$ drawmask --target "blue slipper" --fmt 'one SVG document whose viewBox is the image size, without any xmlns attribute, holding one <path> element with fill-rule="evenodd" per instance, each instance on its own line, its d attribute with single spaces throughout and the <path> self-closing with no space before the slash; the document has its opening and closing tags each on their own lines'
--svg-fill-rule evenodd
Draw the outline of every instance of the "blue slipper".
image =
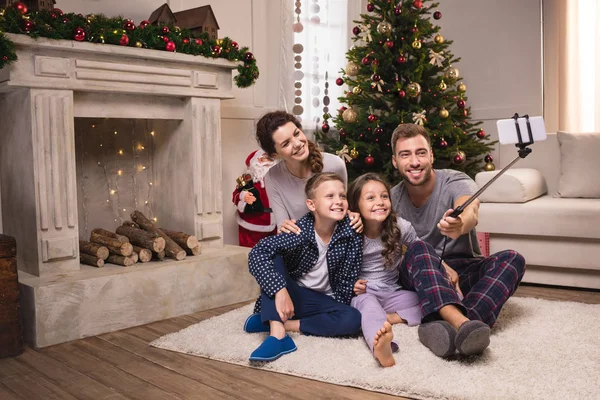
<svg viewBox="0 0 600 400">
<path fill-rule="evenodd" d="M 272 336 L 268 336 L 258 348 L 252 352 L 249 358 L 250 361 L 272 361 L 277 359 L 283 355 L 290 353 L 296 350 L 297 348 L 291 337 L 286 334 L 283 339 L 278 339 Z"/>
<path fill-rule="evenodd" d="M 261 317 L 259 313 L 255 313 L 247 318 L 244 324 L 244 331 L 250 333 L 267 332 L 271 331 L 268 324 L 263 324 Z"/>
</svg>

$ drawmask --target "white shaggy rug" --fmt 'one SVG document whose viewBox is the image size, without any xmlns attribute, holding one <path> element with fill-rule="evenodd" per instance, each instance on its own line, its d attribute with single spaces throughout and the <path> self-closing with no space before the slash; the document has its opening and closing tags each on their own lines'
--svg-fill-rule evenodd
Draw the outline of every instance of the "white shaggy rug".
<svg viewBox="0 0 600 400">
<path fill-rule="evenodd" d="M 493 330 L 490 347 L 481 356 L 464 359 L 442 360 L 431 353 L 418 340 L 416 327 L 394 326 L 394 334 L 400 346 L 394 367 L 385 369 L 380 367 L 371 355 L 362 337 L 355 339 L 321 338 L 292 334 L 298 350 L 271 363 L 249 365 L 248 356 L 266 338 L 266 333 L 250 334 L 243 332 L 242 327 L 246 317 L 251 313 L 253 304 L 201 322 L 175 333 L 164 336 L 151 343 L 155 347 L 273 371 L 341 385 L 352 386 L 374 391 L 421 399 L 600 399 L 600 306 L 569 302 L 550 301 L 531 298 L 511 298 L 505 306 Z"/>
</svg>

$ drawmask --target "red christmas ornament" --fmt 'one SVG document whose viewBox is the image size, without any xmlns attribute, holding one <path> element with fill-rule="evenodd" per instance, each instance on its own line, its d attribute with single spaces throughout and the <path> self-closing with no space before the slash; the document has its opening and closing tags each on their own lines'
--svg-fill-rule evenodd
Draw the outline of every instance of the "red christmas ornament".
<svg viewBox="0 0 600 400">
<path fill-rule="evenodd" d="M 161 28 L 161 32 L 164 34 L 168 34 L 170 30 L 168 26 L 164 26 Z"/>
<path fill-rule="evenodd" d="M 373 12 L 374 10 L 374 5 L 372 3 L 368 3 L 366 9 L 367 7 L 367 11 L 369 12 Z"/>
<path fill-rule="evenodd" d="M 375 159 L 369 154 L 365 159 L 364 161 L 366 166 L 373 166 L 374 162 L 375 164 Z"/>
<path fill-rule="evenodd" d="M 338 109 L 338 113 L 342 113 L 348 108 L 344 106 L 343 106 Z"/>
<path fill-rule="evenodd" d="M 433 13 L 433 17 L 436 21 L 437 20 L 441 19 L 442 15 L 443 14 L 439 11 L 437 11 Z"/>
<path fill-rule="evenodd" d="M 493 157 L 489 154 L 485 156 L 484 159 L 486 163 L 490 163 L 493 162 Z"/>
<path fill-rule="evenodd" d="M 190 39 L 188 38 L 184 38 L 183 40 L 182 38 L 182 43 L 184 44 L 188 44 L 190 43 Z"/>
<path fill-rule="evenodd" d="M 377 82 L 381 80 L 381 76 L 378 74 L 373 74 L 371 78 L 374 82 Z"/>
<path fill-rule="evenodd" d="M 335 82 L 336 82 L 336 85 L 341 86 L 344 84 L 344 80 L 340 77 L 338 78 L 337 78 Z"/>
<path fill-rule="evenodd" d="M 448 142 L 444 139 L 442 139 L 439 144 L 439 147 L 443 149 L 447 148 L 448 146 Z"/>
<path fill-rule="evenodd" d="M 127 46 L 129 43 L 129 37 L 127 35 L 123 34 L 120 39 L 119 44 L 122 46 Z"/>
<path fill-rule="evenodd" d="M 456 153 L 453 158 L 453 163 L 457 165 L 459 165 L 465 162 L 466 156 L 464 156 L 464 152 L 460 151 Z"/>
<path fill-rule="evenodd" d="M 135 29 L 135 25 L 133 21 L 131 20 L 127 20 L 123 23 L 123 27 L 125 30 L 132 31 Z"/>
<path fill-rule="evenodd" d="M 345 139 L 347 135 L 345 131 L 342 129 L 340 129 L 339 134 L 340 139 Z"/>
<path fill-rule="evenodd" d="M 77 41 L 81 41 L 85 40 L 86 34 L 83 28 L 79 27 L 76 27 L 73 33 L 73 39 Z"/>
<path fill-rule="evenodd" d="M 477 133 L 477 137 L 481 139 L 485 138 L 486 134 L 484 130 L 483 129 L 479 129 Z"/>
<path fill-rule="evenodd" d="M 22 28 L 25 32 L 29 33 L 30 32 L 34 29 L 35 25 L 29 20 L 23 20 L 22 24 Z"/>
<path fill-rule="evenodd" d="M 170 41 L 171 39 L 167 36 L 162 36 L 162 40 L 166 43 Z"/>
<path fill-rule="evenodd" d="M 56 13 L 52 13 L 51 11 L 50 15 L 52 19 L 57 19 L 58 17 L 58 15 Z"/>
<path fill-rule="evenodd" d="M 330 127 L 328 123 L 326 122 L 324 123 L 323 123 L 321 128 L 322 128 L 323 133 L 328 133 L 330 129 Z"/>
<path fill-rule="evenodd" d="M 394 8 L 394 14 L 396 15 L 400 15 L 402 12 L 402 10 L 400 6 L 398 6 Z"/>
<path fill-rule="evenodd" d="M 145 28 L 149 25 L 150 25 L 150 22 L 148 20 L 144 20 L 140 22 L 139 27 L 140 29 L 144 29 Z"/>
<path fill-rule="evenodd" d="M 211 49 L 213 50 L 211 51 L 219 55 L 221 54 L 222 48 L 218 45 L 213 45 Z"/>
<path fill-rule="evenodd" d="M 4 62 L 8 61 L 8 57 L 6 55 L 2 57 L 3 61 L 6 61 Z"/>
<path fill-rule="evenodd" d="M 196 40 L 195 38 L 195 44 L 200 46 L 201 45 L 203 44 L 202 40 L 197 38 Z"/>
<path fill-rule="evenodd" d="M 461 112 L 461 113 L 463 117 L 467 117 L 468 115 L 468 111 L 465 109 L 464 108 Z"/>
<path fill-rule="evenodd" d="M 461 99 L 457 101 L 457 107 L 460 109 L 464 109 L 466 105 L 466 102 L 462 99 Z"/>
<path fill-rule="evenodd" d="M 397 60 L 398 63 L 402 64 L 407 62 L 407 58 L 403 55 L 400 55 Z"/>
<path fill-rule="evenodd" d="M 247 62 L 250 62 L 254 60 L 254 56 L 253 55 L 251 52 L 246 52 L 244 56 L 244 60 Z"/>
<path fill-rule="evenodd" d="M 374 59 L 371 63 L 372 66 L 379 66 L 380 64 L 378 60 L 376 59 Z"/>
<path fill-rule="evenodd" d="M 237 42 L 233 41 L 231 43 L 232 48 L 236 49 L 236 51 L 239 47 L 239 44 Z"/>
<path fill-rule="evenodd" d="M 412 26 L 414 27 L 411 27 L 411 32 L 414 33 L 418 31 L 418 28 L 416 26 Z"/>
<path fill-rule="evenodd" d="M 413 6 L 417 9 L 421 9 L 423 5 L 423 2 L 420 0 L 416 0 L 413 2 Z"/>
<path fill-rule="evenodd" d="M 398 94 L 400 98 L 404 98 L 406 96 L 406 92 L 404 90 L 400 90 L 398 93 Z"/>
<path fill-rule="evenodd" d="M 355 35 L 359 35 L 361 31 L 359 27 L 357 26 L 355 26 L 352 30 L 353 34 Z"/>
<path fill-rule="evenodd" d="M 381 135 L 383 132 L 383 128 L 379 127 L 376 127 L 373 132 L 374 132 L 375 135 Z"/>
<path fill-rule="evenodd" d="M 361 61 L 363 65 L 367 65 L 371 62 L 370 61 L 369 57 L 365 56 Z"/>
<path fill-rule="evenodd" d="M 13 4 L 13 7 L 18 10 L 21 15 L 23 15 L 27 14 L 28 10 L 27 6 L 22 2 L 18 2 Z"/>
<path fill-rule="evenodd" d="M 63 15 L 63 11 L 61 9 L 57 8 L 52 8 L 50 11 L 50 12 L 59 15 L 57 16 L 61 16 Z"/>
<path fill-rule="evenodd" d="M 62 22 L 65 24 L 69 22 L 69 19 L 65 17 L 66 18 L 63 18 Z"/>
<path fill-rule="evenodd" d="M 378 119 L 376 115 L 372 114 L 371 113 L 368 117 L 368 121 L 372 123 L 373 122 L 374 122 Z"/>
<path fill-rule="evenodd" d="M 386 42 L 386 46 L 390 49 L 392 49 L 394 46 L 394 42 L 390 40 L 387 40 Z"/>
<path fill-rule="evenodd" d="M 168 41 L 165 45 L 165 50 L 170 52 L 174 52 L 176 50 L 176 46 L 174 42 L 172 41 Z"/>
</svg>

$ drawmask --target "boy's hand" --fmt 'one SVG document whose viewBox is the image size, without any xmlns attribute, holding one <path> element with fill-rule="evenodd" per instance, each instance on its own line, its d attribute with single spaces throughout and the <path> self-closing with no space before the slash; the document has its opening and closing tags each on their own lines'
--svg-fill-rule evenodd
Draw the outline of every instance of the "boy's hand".
<svg viewBox="0 0 600 400">
<path fill-rule="evenodd" d="M 282 289 L 278 291 L 275 295 L 275 303 L 276 309 L 283 323 L 294 316 L 294 306 L 290 296 L 286 288 L 282 288 Z"/>
<path fill-rule="evenodd" d="M 452 285 L 460 296 L 461 296 L 462 299 L 464 296 L 460 288 L 459 281 L 459 277 L 456 271 L 449 266 L 444 262 L 442 262 L 447 274 L 449 280 Z"/>
<path fill-rule="evenodd" d="M 348 210 L 348 215 L 350 220 L 350 224 L 351 228 L 355 230 L 358 234 L 363 232 L 363 223 L 359 213 L 356 213 Z"/>
<path fill-rule="evenodd" d="M 357 296 L 358 295 L 366 293 L 366 288 L 367 280 L 362 279 L 358 279 L 354 286 L 354 292 Z"/>
<path fill-rule="evenodd" d="M 287 220 L 283 221 L 283 222 L 278 230 L 278 233 L 291 233 L 300 234 L 301 232 L 300 228 L 296 225 L 296 221 L 297 220 L 293 219 L 291 220 Z"/>
</svg>

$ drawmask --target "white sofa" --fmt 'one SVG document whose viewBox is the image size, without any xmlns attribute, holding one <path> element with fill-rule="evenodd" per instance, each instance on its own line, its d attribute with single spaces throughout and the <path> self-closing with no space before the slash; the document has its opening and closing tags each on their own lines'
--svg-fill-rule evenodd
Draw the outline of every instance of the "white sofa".
<svg viewBox="0 0 600 400">
<path fill-rule="evenodd" d="M 600 133 L 591 138 L 598 144 L 589 145 L 580 141 L 568 142 L 569 134 L 547 134 L 549 139 L 531 145 L 532 153 L 526 158 L 521 160 L 489 187 L 480 198 L 482 202 L 479 217 L 478 232 L 489 232 L 491 253 L 505 249 L 513 249 L 521 253 L 527 261 L 527 268 L 523 282 L 600 289 L 600 192 L 600 167 Z M 574 198 L 556 197 L 557 191 L 569 192 L 568 186 L 576 181 L 591 198 Z M 512 146 L 502 146 L 501 151 L 504 166 L 517 155 L 517 149 Z M 495 172 L 481 172 L 476 177 L 476 181 L 480 187 L 502 168 L 498 167 Z M 561 135 L 561 145 L 557 138 Z"/>
</svg>

